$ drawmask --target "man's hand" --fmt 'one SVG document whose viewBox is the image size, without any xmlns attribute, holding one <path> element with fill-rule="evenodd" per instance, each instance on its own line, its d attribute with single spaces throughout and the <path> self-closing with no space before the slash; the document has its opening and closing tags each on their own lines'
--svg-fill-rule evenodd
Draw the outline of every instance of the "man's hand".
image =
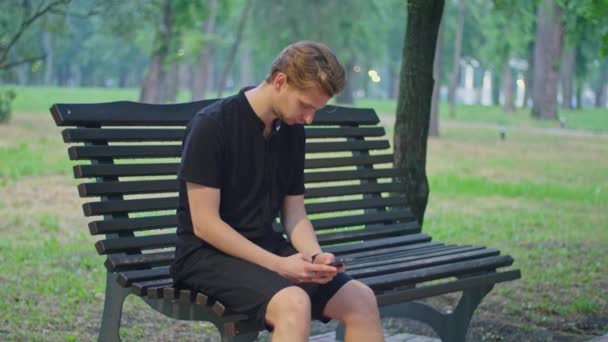
<svg viewBox="0 0 608 342">
<path fill-rule="evenodd" d="M 312 283 L 325 284 L 335 277 L 337 270 L 335 267 L 329 266 L 324 263 L 317 262 L 320 255 L 315 258 L 315 263 L 313 263 L 311 258 L 300 253 L 299 253 L 286 257 L 281 257 L 274 266 L 274 271 L 286 278 L 295 283 L 314 282 Z M 333 255 L 330 254 L 331 258 L 333 262 Z"/>
<path fill-rule="evenodd" d="M 319 254 L 315 257 L 314 262 L 316 264 L 322 264 L 327 265 L 335 261 L 335 256 L 331 253 L 324 252 Z M 342 266 L 337 268 L 333 266 L 330 266 L 336 269 L 336 273 L 345 271 L 345 266 Z M 332 278 L 336 275 L 334 274 L 333 274 Z"/>
</svg>

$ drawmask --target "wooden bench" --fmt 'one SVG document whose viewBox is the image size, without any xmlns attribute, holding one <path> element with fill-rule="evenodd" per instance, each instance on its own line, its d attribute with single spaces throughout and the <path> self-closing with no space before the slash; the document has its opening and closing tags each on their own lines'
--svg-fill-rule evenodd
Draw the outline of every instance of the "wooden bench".
<svg viewBox="0 0 608 342">
<path fill-rule="evenodd" d="M 312 125 L 306 128 L 306 207 L 323 248 L 341 257 L 352 257 L 356 259 L 348 268 L 349 274 L 367 284 L 375 291 L 383 317 L 404 317 L 425 322 L 445 341 L 463 341 L 474 310 L 496 283 L 520 278 L 519 269 L 508 269 L 514 260 L 495 249 L 478 246 L 447 244 L 435 241 L 423 232 L 406 205 L 402 186 L 393 180 L 401 171 L 392 167 L 393 156 L 374 110 L 328 106 L 318 112 Z M 236 313 L 203 293 L 173 287 L 168 268 L 174 257 L 178 181 L 176 177 L 184 128 L 193 115 L 214 100 L 206 100 L 192 103 L 161 105 L 121 102 L 90 104 L 54 104 L 51 113 L 57 125 L 67 127 L 62 133 L 65 142 L 73 145 L 67 149 L 70 159 L 90 162 L 74 166 L 74 177 L 91 180 L 78 185 L 80 197 L 90 197 L 92 201 L 83 205 L 84 215 L 99 217 L 89 223 L 90 234 L 103 236 L 95 245 L 98 253 L 106 256 L 107 279 L 104 309 L 99 338 L 102 342 L 118 340 L 123 302 L 128 295 L 138 296 L 154 309 L 169 317 L 182 320 L 199 320 L 213 323 L 225 341 L 253 340 L 262 328 L 253 324 L 247 316 Z M 463 292 L 460 301 L 451 313 L 442 313 L 416 300 L 453 292 Z M 343 330 L 339 327 L 336 337 L 343 338 Z"/>
</svg>

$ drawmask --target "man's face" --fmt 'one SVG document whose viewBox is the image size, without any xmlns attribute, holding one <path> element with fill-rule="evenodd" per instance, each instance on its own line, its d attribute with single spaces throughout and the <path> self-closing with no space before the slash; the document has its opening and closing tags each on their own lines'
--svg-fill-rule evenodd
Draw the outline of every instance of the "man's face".
<svg viewBox="0 0 608 342">
<path fill-rule="evenodd" d="M 274 107 L 276 115 L 284 122 L 289 125 L 298 124 L 310 124 L 313 120 L 315 114 L 317 110 L 324 107 L 330 99 L 318 86 L 302 90 L 300 90 L 286 83 L 279 88 L 277 99 Z"/>
</svg>

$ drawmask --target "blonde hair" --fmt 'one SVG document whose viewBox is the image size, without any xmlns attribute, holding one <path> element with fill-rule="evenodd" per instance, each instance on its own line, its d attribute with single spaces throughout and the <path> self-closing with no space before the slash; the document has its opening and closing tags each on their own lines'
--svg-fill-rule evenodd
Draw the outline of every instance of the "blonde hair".
<svg viewBox="0 0 608 342">
<path fill-rule="evenodd" d="M 273 62 L 269 73 L 266 79 L 266 83 L 271 83 L 277 73 L 281 72 L 287 75 L 287 82 L 295 87 L 299 89 L 307 89 L 317 85 L 329 96 L 332 97 L 343 90 L 345 83 L 345 71 L 335 55 L 328 47 L 321 43 L 310 41 L 299 41 L 288 46 L 279 54 Z"/>
</svg>

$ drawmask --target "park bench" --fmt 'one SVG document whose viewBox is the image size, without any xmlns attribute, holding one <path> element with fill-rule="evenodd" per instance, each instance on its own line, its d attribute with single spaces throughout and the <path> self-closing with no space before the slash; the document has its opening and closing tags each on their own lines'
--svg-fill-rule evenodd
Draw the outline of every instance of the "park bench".
<svg viewBox="0 0 608 342">
<path fill-rule="evenodd" d="M 463 341 L 473 312 L 494 284 L 519 278 L 519 270 L 510 268 L 514 260 L 496 249 L 479 246 L 448 244 L 435 241 L 423 232 L 405 202 L 402 185 L 392 179 L 401 171 L 392 167 L 393 157 L 378 118 L 374 110 L 329 106 L 318 112 L 312 125 L 306 127 L 306 207 L 323 248 L 337 256 L 355 258 L 346 272 L 372 287 L 376 294 L 382 317 L 404 317 L 429 324 L 443 341 Z M 154 309 L 173 319 L 206 321 L 215 324 L 224 341 L 253 340 L 263 327 L 257 326 L 245 315 L 232 312 L 230 308 L 202 293 L 183 288 L 174 288 L 168 271 L 174 255 L 178 181 L 176 177 L 184 128 L 194 114 L 215 100 L 206 100 L 192 103 L 157 105 L 128 102 L 89 104 L 56 104 L 50 109 L 56 124 L 67 128 L 62 131 L 64 141 L 73 145 L 68 148 L 69 159 L 90 162 L 74 166 L 74 178 L 91 180 L 78 185 L 79 196 L 94 198 L 83 206 L 84 216 L 97 216 L 89 225 L 90 234 L 104 236 L 95 245 L 97 252 L 104 256 L 107 271 L 105 300 L 99 340 L 118 340 L 123 302 L 128 295 L 138 296 Z M 418 300 L 443 294 L 462 292 L 461 299 L 451 312 L 441 312 Z M 343 338 L 343 328 L 338 326 L 337 339 Z"/>
</svg>

